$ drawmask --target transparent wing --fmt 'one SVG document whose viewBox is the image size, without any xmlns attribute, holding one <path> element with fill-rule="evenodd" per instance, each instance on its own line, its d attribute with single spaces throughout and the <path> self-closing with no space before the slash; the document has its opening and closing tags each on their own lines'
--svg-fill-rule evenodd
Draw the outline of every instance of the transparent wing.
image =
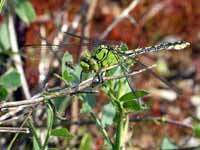
<svg viewBox="0 0 200 150">
<path fill-rule="evenodd" d="M 64 51 L 60 51 L 56 52 L 53 51 L 47 47 L 41 47 L 37 46 L 39 47 L 26 47 L 26 48 L 22 50 L 22 54 L 21 55 L 23 59 L 24 64 L 24 68 L 27 79 L 31 89 L 34 88 L 34 93 L 41 92 L 41 89 L 43 89 L 48 81 L 50 80 L 55 72 L 59 73 L 59 66 L 60 66 L 62 58 Z M 51 81 L 53 82 L 52 84 L 59 81 Z"/>
<path fill-rule="evenodd" d="M 60 45 L 53 45 L 48 43 L 45 45 L 25 45 L 24 48 L 28 47 L 31 48 L 37 49 L 40 48 L 41 50 L 44 49 L 50 49 L 51 51 L 55 51 L 55 49 L 61 51 L 66 49 L 67 51 L 71 46 L 71 48 L 79 46 L 89 46 L 89 50 L 93 49 L 93 47 L 95 47 L 101 44 L 110 45 L 118 45 L 118 47 L 120 43 L 116 41 L 112 41 L 102 40 L 95 38 L 90 38 L 82 36 L 81 36 L 67 32 L 66 33 L 65 31 L 66 35 L 71 36 L 71 37 L 80 39 L 81 42 L 79 43 L 64 43 Z M 179 50 L 184 48 L 188 46 L 189 44 L 188 42 L 182 41 L 175 41 L 177 42 L 162 43 L 158 45 L 142 48 L 140 48 L 132 50 L 125 52 L 120 51 L 114 52 L 125 56 L 125 57 L 129 58 L 134 59 L 133 57 L 139 55 L 147 53 L 156 52 L 163 50 L 173 50 L 171 49 Z M 176 87 L 176 86 L 168 82 L 168 81 L 161 77 L 151 70 L 151 71 L 147 69 L 147 71 L 153 75 L 164 83 L 168 86 L 173 89 L 177 92 L 179 91 Z M 147 66 L 142 63 L 137 59 L 134 61 L 139 64 L 142 68 L 147 68 Z M 127 78 L 128 83 L 131 85 L 130 83 L 130 79 Z M 116 48 L 112 50 L 119 50 Z M 120 65 L 124 63 L 119 63 Z M 132 86 L 131 89 L 133 89 Z"/>
</svg>

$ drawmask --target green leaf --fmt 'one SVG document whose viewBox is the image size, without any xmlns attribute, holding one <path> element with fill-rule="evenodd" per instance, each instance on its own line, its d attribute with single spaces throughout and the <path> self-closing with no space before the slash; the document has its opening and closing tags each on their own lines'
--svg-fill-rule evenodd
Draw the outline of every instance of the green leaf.
<svg viewBox="0 0 200 150">
<path fill-rule="evenodd" d="M 80 148 L 78 149 L 83 150 L 92 150 L 92 139 L 91 135 L 87 133 L 87 134 L 84 135 L 81 141 Z"/>
<path fill-rule="evenodd" d="M 6 88 L 2 87 L 0 87 L 0 101 L 5 100 L 6 100 L 7 96 L 8 96 L 8 92 Z"/>
<path fill-rule="evenodd" d="M 32 8 L 32 4 L 27 0 L 21 0 L 21 2 L 16 2 L 16 4 L 15 11 L 18 16 L 26 23 L 28 24 L 33 21 L 34 21 L 35 17 L 36 19 L 36 14 L 33 7 Z"/>
<path fill-rule="evenodd" d="M 53 124 L 54 118 L 54 112 L 52 107 L 50 103 L 47 103 L 47 133 L 45 138 L 44 143 L 42 147 L 43 147 L 44 150 L 46 146 L 47 148 L 48 144 L 49 138 L 50 137 Z"/>
<path fill-rule="evenodd" d="M 53 125 L 54 119 L 54 114 L 52 106 L 50 104 L 46 105 L 48 106 L 47 109 L 47 129 L 50 129 L 50 131 Z"/>
<path fill-rule="evenodd" d="M 57 97 L 52 99 L 53 104 L 55 105 L 56 109 L 59 113 L 62 112 L 64 112 L 71 103 L 71 97 L 67 96 L 62 96 L 64 97 Z"/>
<path fill-rule="evenodd" d="M 69 81 L 73 81 L 74 79 L 72 75 L 69 73 L 71 72 L 69 72 L 66 70 L 65 70 L 62 76 L 64 80 Z"/>
<path fill-rule="evenodd" d="M 127 101 L 123 101 L 122 104 L 123 108 L 127 109 L 128 110 L 133 112 L 142 110 L 142 107 L 141 107 L 139 102 L 135 100 L 125 100 Z"/>
<path fill-rule="evenodd" d="M 72 138 L 72 134 L 65 128 L 58 128 L 60 129 L 55 129 L 51 130 L 51 136 L 55 136 L 67 138 Z"/>
<path fill-rule="evenodd" d="M 178 146 L 167 137 L 164 137 L 164 138 L 161 145 L 161 150 L 174 149 L 178 149 Z"/>
<path fill-rule="evenodd" d="M 1 24 L 0 29 L 0 46 L 1 50 L 6 50 L 10 49 L 11 45 L 10 47 L 10 40 L 8 28 L 8 24 L 7 21 L 5 21 Z"/>
<path fill-rule="evenodd" d="M 82 107 L 80 111 L 82 113 L 87 113 L 91 112 L 93 108 L 94 108 L 96 104 L 96 100 L 94 95 L 92 94 L 85 94 L 85 96 L 83 96 L 83 102 Z"/>
<path fill-rule="evenodd" d="M 20 55 L 20 53 L 18 52 L 14 52 L 11 50 L 2 50 L 1 52 L 0 50 L 0 55 L 10 56 L 13 55 Z"/>
<path fill-rule="evenodd" d="M 36 128 L 35 127 L 33 123 L 29 118 L 27 121 L 27 123 L 28 125 L 31 130 L 32 135 L 33 139 L 34 144 L 33 142 L 34 145 L 35 143 L 34 148 L 34 150 L 36 149 L 37 150 L 39 146 L 39 149 L 43 148 L 42 147 L 41 141 L 37 134 Z"/>
<path fill-rule="evenodd" d="M 12 70 L 7 71 L 5 74 L 0 77 L 0 85 L 4 86 L 6 88 L 17 89 L 21 84 L 20 78 L 20 74 L 15 70 L 12 69 Z"/>
<path fill-rule="evenodd" d="M 114 107 L 112 103 L 110 101 L 109 103 L 103 106 L 102 113 L 102 117 L 101 121 L 103 125 L 108 125 L 106 126 L 112 125 L 116 112 Z"/>
<path fill-rule="evenodd" d="M 118 87 L 116 93 L 117 91 L 117 97 L 118 99 L 123 95 L 129 92 L 131 92 L 131 89 L 126 79 L 124 78 L 117 81 L 119 82 L 116 82 L 117 86 Z"/>
<path fill-rule="evenodd" d="M 134 94 L 132 91 L 123 95 L 120 99 L 120 101 L 131 100 L 143 97 L 149 94 L 147 93 L 149 92 L 144 91 L 140 90 L 142 91 L 136 91 Z"/>
<path fill-rule="evenodd" d="M 194 126 L 194 130 L 195 136 L 200 137 L 200 125 L 198 124 Z"/>
<path fill-rule="evenodd" d="M 68 84 L 72 83 L 70 82 L 74 80 L 74 78 L 73 74 L 74 70 L 70 67 L 70 63 L 71 65 L 73 61 L 72 55 L 67 52 L 66 52 L 63 57 L 62 60 L 62 76 L 64 79 L 65 80 L 66 80 Z"/>
<path fill-rule="evenodd" d="M 77 64 L 74 68 L 72 75 L 73 75 L 74 79 L 73 83 L 77 85 L 78 84 L 80 83 L 80 77 L 82 70 L 82 68 L 78 65 Z"/>
<path fill-rule="evenodd" d="M 35 136 L 33 136 L 33 150 L 40 150 L 40 147 L 37 141 Z"/>
<path fill-rule="evenodd" d="M 103 150 L 105 146 L 105 149 L 111 150 L 113 147 L 111 144 L 112 143 L 110 143 L 105 139 L 104 138 L 104 143 L 103 148 Z"/>
<path fill-rule="evenodd" d="M 123 51 L 128 51 L 128 47 L 125 43 L 121 43 L 120 45 L 120 49 Z"/>
<path fill-rule="evenodd" d="M 1 0 L 0 3 L 0 14 L 2 11 L 2 9 L 5 3 L 5 0 Z"/>
<path fill-rule="evenodd" d="M 73 62 L 73 59 L 71 54 L 68 53 L 70 52 L 66 52 L 63 57 L 62 60 L 62 75 L 69 67 L 68 68 L 67 63 L 69 63 Z"/>
<path fill-rule="evenodd" d="M 48 148 L 48 150 L 60 150 L 60 148 Z"/>
</svg>

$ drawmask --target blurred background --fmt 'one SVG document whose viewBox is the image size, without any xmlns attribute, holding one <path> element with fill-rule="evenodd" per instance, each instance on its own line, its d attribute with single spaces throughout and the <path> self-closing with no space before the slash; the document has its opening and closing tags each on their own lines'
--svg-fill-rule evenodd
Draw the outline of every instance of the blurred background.
<svg viewBox="0 0 200 150">
<path fill-rule="evenodd" d="M 28 14 L 25 18 L 19 8 L 16 0 L 16 5 L 9 4 L 10 2 L 5 3 L 4 7 L 0 17 L 1 29 L 0 41 L 1 51 L 14 48 L 11 43 L 6 44 L 7 35 L 11 30 L 10 26 L 4 28 L 8 19 L 7 15 L 15 5 L 16 14 L 12 13 L 12 19 L 14 23 L 14 29 L 16 32 L 16 40 L 22 57 L 23 68 L 27 82 L 29 94 L 25 93 L 23 87 L 13 91 L 8 100 L 18 100 L 27 99 L 42 90 L 45 86 L 52 87 L 59 86 L 61 83 L 53 78 L 53 73 L 60 73 L 59 63 L 65 51 L 69 51 L 73 56 L 75 62 L 78 62 L 84 47 L 78 46 L 67 47 L 66 43 L 77 43 L 84 42 L 86 40 L 72 37 L 63 32 L 68 32 L 83 36 L 126 43 L 130 49 L 155 45 L 161 42 L 183 40 L 191 43 L 190 47 L 180 51 L 164 51 L 157 53 L 146 54 L 138 57 L 145 65 L 149 66 L 156 63 L 157 67 L 154 70 L 157 74 L 171 83 L 173 83 L 173 87 L 168 87 L 157 78 L 148 72 L 137 75 L 133 78 L 134 84 L 137 89 L 142 89 L 149 91 L 150 95 L 143 100 L 150 106 L 150 110 L 137 114 L 132 115 L 133 118 L 138 116 L 143 117 L 160 117 L 162 116 L 188 124 L 195 125 L 199 123 L 200 115 L 200 43 L 200 0 L 137 0 L 133 1 L 129 0 L 69 0 L 30 0 L 33 10 L 28 6 L 22 10 Z M 196 146 L 200 144 L 199 138 L 195 136 L 193 131 L 190 127 L 186 128 L 172 124 L 162 124 L 157 122 L 145 121 L 138 121 L 134 120 L 130 125 L 131 131 L 129 136 L 128 149 L 159 149 L 161 144 L 166 137 L 180 146 Z M 103 137 L 94 124 L 87 123 L 88 118 L 85 114 L 80 114 L 81 103 L 77 101 L 71 104 L 69 98 L 66 98 L 58 104 L 59 111 L 64 112 L 67 117 L 72 121 L 80 121 L 79 126 L 72 123 L 61 122 L 63 126 L 69 128 L 72 134 L 76 135 L 73 139 L 69 140 L 58 139 L 50 141 L 50 145 L 55 145 L 62 148 L 67 147 L 70 149 L 78 149 L 82 138 L 86 133 L 91 135 L 92 149 L 98 150 L 103 149 Z M 1 63 L 0 73 L 1 75 L 11 66 L 16 65 L 16 61 L 11 62 L 8 57 L 0 53 Z M 30 137 L 22 134 L 14 143 L 20 148 L 27 149 L 31 144 Z M 47 49 L 27 47 L 23 47 L 23 45 L 44 44 L 64 45 L 58 50 L 54 50 L 54 53 Z M 40 112 L 34 116 L 36 125 L 42 132 L 45 115 Z M 13 134 L 7 133 L 0 137 L 0 145 L 6 146 L 12 138 Z M 97 102 L 95 110 L 107 101 L 105 94 L 96 94 Z M 110 127 L 108 132 L 112 135 L 114 129 Z M 175 85 L 178 89 L 179 93 L 173 90 Z M 90 41 L 89 48 L 95 45 Z M 15 123 L 16 127 L 19 124 Z M 6 7 L 9 5 L 13 7 Z"/>
</svg>

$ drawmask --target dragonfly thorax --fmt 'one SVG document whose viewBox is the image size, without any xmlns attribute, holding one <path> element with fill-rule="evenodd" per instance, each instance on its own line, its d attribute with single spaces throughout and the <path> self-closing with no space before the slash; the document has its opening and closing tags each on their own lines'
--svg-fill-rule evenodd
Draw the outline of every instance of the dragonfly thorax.
<svg viewBox="0 0 200 150">
<path fill-rule="evenodd" d="M 114 48 L 112 46 L 102 45 L 98 45 L 100 46 L 96 47 L 94 51 L 90 54 L 86 54 L 81 57 L 81 60 L 80 65 L 82 68 L 84 72 L 95 71 L 93 72 L 98 72 L 100 69 L 111 66 L 117 63 L 118 62 L 116 54 L 114 52 Z"/>
</svg>

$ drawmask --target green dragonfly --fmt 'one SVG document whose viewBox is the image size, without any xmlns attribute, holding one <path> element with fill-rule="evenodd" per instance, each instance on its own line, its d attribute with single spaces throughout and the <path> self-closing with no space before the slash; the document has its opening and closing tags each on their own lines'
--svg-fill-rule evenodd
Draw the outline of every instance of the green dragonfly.
<svg viewBox="0 0 200 150">
<path fill-rule="evenodd" d="M 115 65 L 119 65 L 125 71 L 127 71 L 123 64 L 127 59 L 130 59 L 135 61 L 141 65 L 139 66 L 145 67 L 147 67 L 134 57 L 145 53 L 157 52 L 163 50 L 180 50 L 185 48 L 191 44 L 189 43 L 184 41 L 180 41 L 163 43 L 153 46 L 143 48 L 139 48 L 132 50 L 128 50 L 124 43 L 119 44 L 113 44 L 107 41 L 106 42 L 102 41 L 99 42 L 102 44 L 97 45 L 94 50 L 90 53 L 87 53 L 81 56 L 80 61 L 80 65 L 82 69 L 82 72 L 86 72 L 86 73 L 90 72 L 94 72 L 98 75 L 102 69 Z M 64 48 L 71 45 L 75 45 L 73 44 L 69 44 L 55 45 L 48 44 L 44 45 L 26 45 L 25 47 L 39 48 L 44 47 L 53 48 L 57 47 L 60 48 Z M 164 80 L 154 73 L 153 71 L 149 70 L 153 75 L 160 79 L 166 84 L 170 87 L 172 87 L 170 83 Z M 91 38 L 83 37 L 69 33 L 66 33 L 74 37 L 83 38 L 87 40 L 94 40 Z M 135 92 L 135 90 L 132 86 L 131 82 L 127 76 L 125 76 L 132 91 Z M 7 120 L 4 118 L 12 118 L 9 116 L 16 116 L 12 114 L 10 115 L 0 117 L 0 121 L 3 120 Z M 82 45 L 88 45 L 88 43 L 82 43 L 84 44 L 79 44 Z"/>
<path fill-rule="evenodd" d="M 128 50 L 128 48 L 124 43 L 120 43 L 115 41 L 111 41 L 101 40 L 98 39 L 81 36 L 67 32 L 66 33 L 67 35 L 84 40 L 87 40 L 88 42 L 79 44 L 81 46 L 87 46 L 92 44 L 95 48 L 90 53 L 86 53 L 81 56 L 80 59 L 80 65 L 82 69 L 82 73 L 80 74 L 84 73 L 95 72 L 100 82 L 102 82 L 102 77 L 101 70 L 107 67 L 109 67 L 113 65 L 117 65 L 121 66 L 122 69 L 125 73 L 128 69 L 124 66 L 124 62 L 129 59 L 130 60 L 131 59 L 136 62 L 142 67 L 146 67 L 145 65 L 135 58 L 135 56 L 140 55 L 146 53 L 157 52 L 163 50 L 180 50 L 185 48 L 190 45 L 190 43 L 183 41 L 168 42 L 148 47 L 143 48 L 139 48 L 132 50 Z M 48 44 L 44 45 L 27 45 L 24 47 L 47 47 L 60 49 L 72 46 L 77 46 L 79 45 L 76 43 L 66 43 L 59 45 L 54 45 L 46 43 Z M 177 91 L 175 87 L 164 79 L 154 73 L 153 71 L 149 70 L 152 74 L 158 78 L 167 85 Z M 132 85 L 128 78 L 126 77 L 129 84 L 130 85 Z M 131 87 L 129 88 L 133 89 L 135 88 Z M 82 78 L 82 74 L 81 77 L 79 78 Z"/>
<path fill-rule="evenodd" d="M 96 72 L 100 82 L 102 82 L 102 78 L 100 74 L 101 70 L 104 68 L 118 64 L 121 66 L 122 70 L 126 71 L 129 70 L 125 68 L 123 64 L 128 60 L 126 59 L 130 59 L 135 61 L 134 57 L 141 54 L 155 52 L 163 50 L 180 50 L 185 48 L 190 45 L 190 43 L 183 41 L 178 41 L 174 42 L 162 43 L 161 44 L 153 46 L 142 48 L 140 48 L 133 50 L 126 51 L 128 50 L 127 46 L 123 43 L 122 43 L 118 45 L 104 45 L 102 44 L 98 46 L 90 53 L 84 54 L 80 59 L 80 65 L 82 68 L 82 72 L 92 72 L 90 71 Z M 125 73 L 125 76 L 129 86 L 133 93 L 136 91 L 132 83 Z M 161 78 L 153 72 L 150 72 L 154 75 L 163 81 L 170 86 L 174 86 Z M 139 63 L 143 65 L 140 61 L 136 61 Z M 177 92 L 178 90 L 174 87 Z"/>
<path fill-rule="evenodd" d="M 124 46 L 124 45 L 122 42 L 121 44 L 116 46 L 112 45 L 103 45 L 103 44 L 96 47 L 94 51 L 90 54 L 89 53 L 82 56 L 81 55 L 80 64 L 84 72 L 89 72 L 91 71 L 98 72 L 100 69 L 111 66 L 116 64 L 119 63 L 119 59 L 123 57 L 128 57 L 128 58 L 136 56 L 142 54 L 146 53 L 155 52 L 163 50 L 173 50 L 171 49 L 178 50 L 183 49 L 190 45 L 188 42 L 182 41 L 175 41 L 177 42 L 172 42 L 164 43 L 157 45 L 143 48 L 139 48 L 131 51 L 126 51 L 122 50 Z"/>
</svg>

